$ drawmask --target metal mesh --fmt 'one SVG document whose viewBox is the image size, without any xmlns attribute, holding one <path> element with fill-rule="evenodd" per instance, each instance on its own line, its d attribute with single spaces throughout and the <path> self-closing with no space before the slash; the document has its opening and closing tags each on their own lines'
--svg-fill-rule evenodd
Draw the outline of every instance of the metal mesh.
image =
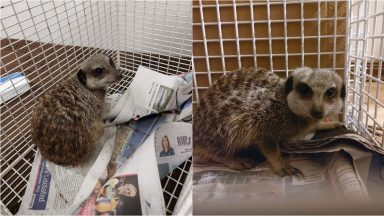
<svg viewBox="0 0 384 216">
<path fill-rule="evenodd" d="M 345 121 L 348 127 L 355 130 L 376 144 L 384 147 L 383 129 L 384 125 L 384 76 L 383 72 L 384 47 L 383 42 L 384 20 L 384 2 L 379 0 L 354 0 L 350 1 L 334 0 L 320 1 L 316 0 L 268 1 L 221 1 L 217 0 L 207 1 L 194 1 L 193 10 L 193 59 L 195 67 L 194 86 L 194 103 L 198 103 L 199 98 L 210 85 L 221 76 L 237 68 L 254 66 L 267 68 L 283 77 L 287 77 L 289 72 L 300 66 L 308 66 L 316 68 L 327 68 L 335 71 L 345 78 L 349 95 L 346 101 Z"/>
<path fill-rule="evenodd" d="M 171 215 L 183 187 L 189 171 L 192 164 L 192 158 L 189 158 L 187 161 L 180 165 L 174 170 L 165 178 L 161 181 L 161 183 L 163 188 L 163 192 L 166 205 L 166 213 L 167 215 Z M 192 205 L 190 204 L 184 203 L 186 204 L 184 205 Z"/>
<path fill-rule="evenodd" d="M 254 66 L 266 68 L 285 78 L 295 68 L 302 66 L 331 69 L 342 75 L 344 71 L 345 61 L 344 62 L 346 30 L 346 10 L 348 1 L 299 1 L 295 0 L 289 1 L 205 1 L 194 1 L 193 12 L 193 56 L 195 68 L 195 102 L 197 102 L 204 91 L 220 76 L 238 68 Z"/>
<path fill-rule="evenodd" d="M 2 98 L 1 111 L 1 201 L 12 213 L 16 213 L 22 199 L 26 186 L 36 150 L 31 142 L 30 127 L 29 122 L 31 111 L 37 98 L 48 89 L 57 83 L 73 75 L 81 62 L 90 56 L 97 53 L 103 53 L 112 57 L 123 74 L 123 79 L 118 83 L 110 87 L 109 92 L 125 90 L 130 83 L 138 66 L 143 65 L 161 73 L 172 74 L 186 73 L 192 70 L 191 57 L 192 53 L 191 12 L 191 3 L 175 1 L 38 1 L 5 1 L 1 0 L 1 77 L 9 75 L 15 72 L 22 72 L 28 80 L 29 88 L 26 92 L 22 93 L 17 83 L 12 83 L 8 90 L 13 90 L 20 93 L 11 99 Z M 183 167 L 184 172 L 188 172 L 189 167 Z M 167 213 L 172 212 L 172 208 L 168 208 Z M 177 197 L 173 192 L 168 192 Z"/>
<path fill-rule="evenodd" d="M 348 67 L 346 71 L 346 78 L 349 82 L 347 83 L 349 94 L 346 105 L 347 109 L 345 118 L 348 126 L 356 130 L 362 135 L 370 139 L 376 144 L 384 147 L 383 129 L 384 127 L 384 75 L 383 71 L 384 51 L 384 1 L 372 1 L 364 0 L 362 1 L 352 1 L 351 7 L 349 43 L 350 43 L 349 50 Z"/>
</svg>

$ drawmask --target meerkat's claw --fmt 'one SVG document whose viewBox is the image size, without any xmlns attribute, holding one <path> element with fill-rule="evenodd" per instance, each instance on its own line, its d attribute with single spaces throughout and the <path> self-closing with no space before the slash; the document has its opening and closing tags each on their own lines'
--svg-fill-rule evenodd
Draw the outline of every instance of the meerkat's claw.
<svg viewBox="0 0 384 216">
<path fill-rule="evenodd" d="M 341 127 L 345 127 L 344 123 L 342 122 L 334 122 L 334 128 Z"/>
<path fill-rule="evenodd" d="M 282 170 L 283 171 L 279 172 L 280 176 L 293 176 L 291 175 L 295 176 L 300 179 L 303 178 L 305 178 L 305 175 L 298 169 L 290 165 L 286 165 Z"/>
<path fill-rule="evenodd" d="M 295 169 L 295 173 L 293 175 L 297 177 L 299 179 L 304 179 L 305 177 L 304 173 L 298 169 L 296 167 Z"/>
</svg>

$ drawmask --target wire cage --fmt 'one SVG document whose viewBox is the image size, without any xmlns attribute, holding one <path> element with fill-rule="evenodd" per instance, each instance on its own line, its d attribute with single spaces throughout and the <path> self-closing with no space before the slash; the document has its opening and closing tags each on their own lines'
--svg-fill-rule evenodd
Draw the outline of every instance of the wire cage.
<svg viewBox="0 0 384 216">
<path fill-rule="evenodd" d="M 349 97 L 346 102 L 347 108 L 345 115 L 347 125 L 357 131 L 362 135 L 369 138 L 376 144 L 384 147 L 383 129 L 384 127 L 384 75 L 383 71 L 384 59 L 384 2 L 379 0 L 373 1 L 352 1 L 351 6 L 351 15 L 348 20 L 349 24 L 349 29 L 348 66 L 345 71 L 348 82 Z"/>
<path fill-rule="evenodd" d="M 285 77 L 297 67 L 306 66 L 317 68 L 326 68 L 334 71 L 345 78 L 348 91 L 348 97 L 345 104 L 344 119 L 347 126 L 355 130 L 376 144 L 384 147 L 383 131 L 384 123 L 384 113 L 383 58 L 384 54 L 383 33 L 384 6 L 382 1 L 356 0 L 349 1 L 343 0 L 309 0 L 265 1 L 241 0 L 221 1 L 217 0 L 207 1 L 194 1 L 193 8 L 193 59 L 195 68 L 194 85 L 194 103 L 198 103 L 199 98 L 214 81 L 223 75 L 241 67 L 261 67 L 271 70 L 281 77 Z"/>
<path fill-rule="evenodd" d="M 123 72 L 123 79 L 109 88 L 109 94 L 119 91 L 124 91 L 129 85 L 139 65 L 145 66 L 159 72 L 167 74 L 178 74 L 190 72 L 192 68 L 192 41 L 191 18 L 192 14 L 191 1 L 142 1 L 26 1 L 5 1 L 1 0 L 1 77 L 18 73 L 28 82 L 21 85 L 21 81 L 11 81 L 11 85 L 6 90 L 13 92 L 10 96 L 1 94 L 1 207 L 3 212 L 9 210 L 13 215 L 17 212 L 24 194 L 36 149 L 31 140 L 29 119 L 32 109 L 37 98 L 49 88 L 73 75 L 83 60 L 94 54 L 101 53 L 107 54 L 113 58 L 119 70 Z M 186 175 L 189 171 L 191 161 L 189 160 L 174 171 L 162 182 L 167 211 L 167 214 L 171 214 Z"/>
</svg>

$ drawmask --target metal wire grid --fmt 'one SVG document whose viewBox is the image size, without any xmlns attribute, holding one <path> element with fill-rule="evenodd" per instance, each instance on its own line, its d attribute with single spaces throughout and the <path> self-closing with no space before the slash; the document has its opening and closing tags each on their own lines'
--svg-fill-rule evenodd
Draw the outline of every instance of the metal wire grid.
<svg viewBox="0 0 384 216">
<path fill-rule="evenodd" d="M 177 74 L 191 71 L 192 40 L 191 23 L 191 2 L 167 1 L 148 2 L 146 1 L 119 2 L 118 16 L 120 22 L 125 21 L 125 25 L 119 25 L 119 38 L 120 40 L 119 49 L 124 50 L 129 50 L 135 54 L 124 52 L 119 53 L 121 61 L 121 67 L 130 70 L 137 67 L 139 63 L 147 62 L 147 66 L 157 71 L 169 74 Z"/>
<path fill-rule="evenodd" d="M 113 9 L 111 4 L 105 3 L 75 2 L 33 2 L 29 1 L 7 2 L 2 2 L 1 12 L 2 16 L 1 23 L 2 27 L 1 34 L 1 75 L 5 76 L 17 71 L 23 71 L 32 87 L 29 91 L 6 102 L 1 105 L 1 200 L 13 213 L 17 210 L 25 190 L 32 164 L 35 151 L 34 147 L 31 143 L 29 119 L 33 105 L 40 94 L 61 80 L 71 76 L 82 61 L 90 55 L 100 52 L 97 48 L 90 48 L 102 43 L 107 50 L 103 52 L 115 57 L 112 50 L 116 50 L 116 46 L 112 43 L 114 39 L 112 35 L 96 33 L 97 28 L 109 29 L 113 31 L 116 27 L 112 25 L 113 18 L 112 13 Z M 101 21 L 101 16 L 111 18 Z M 93 28 L 88 29 L 89 23 L 93 23 Z M 96 13 L 100 7 L 104 13 Z M 11 88 L 17 89 L 14 82 Z M 82 30 L 86 27 L 87 31 Z"/>
<path fill-rule="evenodd" d="M 166 205 L 166 213 L 167 215 L 171 215 L 176 204 L 181 191 L 184 185 L 184 183 L 190 170 L 192 163 L 192 157 L 187 160 L 187 161 L 180 165 L 163 179 L 161 182 L 163 189 L 163 193 Z M 192 203 L 185 203 L 185 205 L 192 205 Z"/>
<path fill-rule="evenodd" d="M 113 57 L 119 67 L 124 73 L 124 78 L 117 84 L 111 86 L 108 93 L 125 90 L 131 81 L 137 66 L 143 65 L 163 73 L 174 74 L 189 72 L 191 68 L 191 41 L 190 22 L 187 16 L 191 17 L 191 9 L 182 11 L 185 8 L 191 8 L 187 3 L 170 2 L 122 2 L 104 1 L 100 2 L 82 1 L 39 1 L 1 1 L 1 77 L 21 70 L 27 78 L 31 87 L 29 91 L 1 104 L 1 201 L 12 213 L 16 213 L 26 187 L 36 149 L 31 142 L 29 119 L 32 108 L 36 100 L 41 94 L 52 86 L 74 74 L 81 62 L 90 56 L 97 53 L 104 53 Z M 161 16 L 163 21 L 152 24 Z M 152 10 L 152 16 L 149 16 L 148 10 Z M 170 27 L 163 29 L 162 25 Z M 12 88 L 16 88 L 14 82 Z M 167 209 L 168 213 L 173 210 Z"/>
<path fill-rule="evenodd" d="M 345 118 L 348 125 L 359 132 L 360 134 L 369 138 L 376 144 L 384 147 L 383 129 L 384 127 L 384 75 L 383 71 L 384 51 L 384 2 L 376 0 L 375 1 L 361 0 L 359 1 L 352 1 L 351 8 L 350 24 L 349 29 L 350 33 L 349 42 L 349 50 L 348 67 L 346 71 L 346 78 L 349 82 L 348 83 L 349 96 L 346 103 L 346 109 Z"/>
<path fill-rule="evenodd" d="M 193 55 L 195 70 L 194 103 L 198 102 L 201 95 L 212 83 L 216 79 L 222 75 L 235 69 L 246 66 L 253 66 L 264 67 L 285 76 L 294 69 L 300 66 L 305 66 L 329 68 L 341 74 L 344 72 L 345 36 L 345 11 L 346 1 L 299 1 L 295 0 L 289 1 L 235 1 L 203 1 L 194 1 L 193 10 L 193 29 L 194 33 L 193 48 Z"/>
</svg>

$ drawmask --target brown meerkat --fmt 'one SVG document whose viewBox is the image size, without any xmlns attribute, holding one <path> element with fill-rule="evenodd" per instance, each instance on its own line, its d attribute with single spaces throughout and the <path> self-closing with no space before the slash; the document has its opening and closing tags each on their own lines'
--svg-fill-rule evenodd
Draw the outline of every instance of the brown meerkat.
<svg viewBox="0 0 384 216">
<path fill-rule="evenodd" d="M 194 113 L 193 119 L 194 145 L 194 155 L 200 157 L 220 162 L 235 170 L 242 170 L 251 168 L 256 164 L 253 160 L 237 157 L 237 153 L 255 145 L 265 157 L 275 173 L 281 176 L 294 175 L 302 176 L 301 171 L 284 162 L 281 157 L 279 147 L 284 141 L 300 136 L 317 129 L 329 129 L 343 124 L 339 122 L 320 123 L 321 119 L 339 114 L 343 107 L 345 95 L 345 87 L 341 78 L 334 72 L 323 69 L 318 70 L 305 67 L 295 70 L 287 80 L 281 79 L 273 73 L 264 69 L 250 68 L 242 68 L 218 79 L 207 91 L 201 99 Z"/>
<path fill-rule="evenodd" d="M 33 111 L 31 121 L 31 127 L 32 141 L 39 149 L 43 158 L 59 165 L 79 165 L 87 161 L 96 148 L 97 143 L 102 135 L 104 127 L 103 119 L 104 103 L 108 85 L 118 81 L 122 78 L 121 74 L 116 68 L 112 59 L 107 56 L 101 54 L 97 54 L 85 60 L 81 65 L 76 75 L 65 81 L 50 89 L 38 99 Z"/>
</svg>

